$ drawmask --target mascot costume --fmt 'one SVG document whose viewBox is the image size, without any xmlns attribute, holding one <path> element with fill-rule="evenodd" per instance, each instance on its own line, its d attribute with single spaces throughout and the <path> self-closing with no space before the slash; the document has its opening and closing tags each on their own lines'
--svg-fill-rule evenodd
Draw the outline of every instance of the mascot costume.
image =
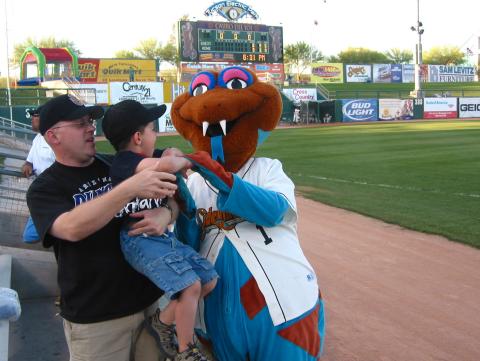
<svg viewBox="0 0 480 361">
<path fill-rule="evenodd" d="M 324 335 L 324 311 L 314 270 L 305 257 L 300 247 L 296 229 L 297 213 L 293 183 L 284 172 L 278 160 L 253 157 L 257 147 L 276 126 L 280 117 L 282 105 L 280 94 L 275 87 L 258 81 L 255 74 L 242 67 L 229 67 L 220 72 L 200 72 L 193 78 L 188 92 L 177 97 L 172 106 L 171 115 L 173 123 L 178 132 L 193 145 L 195 153 L 185 156 L 193 162 L 195 172 L 182 186 L 182 212 L 177 221 L 177 234 L 182 241 L 191 245 L 214 264 L 220 277 L 216 287 L 199 307 L 200 325 L 211 342 L 216 359 L 223 361 L 265 360 L 269 361 L 316 360 L 322 352 Z"/>
</svg>

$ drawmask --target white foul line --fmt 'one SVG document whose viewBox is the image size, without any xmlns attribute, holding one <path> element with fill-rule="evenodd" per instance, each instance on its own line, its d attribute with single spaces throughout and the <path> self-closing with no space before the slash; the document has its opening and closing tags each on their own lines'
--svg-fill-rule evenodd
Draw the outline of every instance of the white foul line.
<svg viewBox="0 0 480 361">
<path fill-rule="evenodd" d="M 332 178 L 321 176 L 308 175 L 307 177 L 322 180 L 343 183 L 347 183 L 377 187 L 393 189 L 403 190 L 419 192 L 424 192 L 438 194 L 452 195 L 456 196 L 472 198 L 480 198 L 480 194 L 456 193 L 449 193 L 438 190 L 432 189 L 424 189 L 415 187 L 384 184 L 377 184 L 360 181 Z M 297 175 L 302 176 L 302 173 Z"/>
</svg>

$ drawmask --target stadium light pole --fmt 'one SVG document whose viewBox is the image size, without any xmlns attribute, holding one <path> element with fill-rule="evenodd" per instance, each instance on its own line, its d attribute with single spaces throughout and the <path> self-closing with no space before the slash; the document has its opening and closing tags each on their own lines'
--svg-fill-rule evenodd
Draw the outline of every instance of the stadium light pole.
<svg viewBox="0 0 480 361">
<path fill-rule="evenodd" d="M 7 64 L 6 62 L 7 70 L 7 84 L 8 104 L 10 112 L 10 120 L 13 120 L 12 102 L 11 97 L 10 81 L 9 52 L 8 30 L 7 11 L 7 0 L 5 0 L 5 27 L 6 49 L 6 56 Z"/>
<path fill-rule="evenodd" d="M 416 46 L 416 52 L 415 75 L 415 95 L 418 99 L 422 97 L 421 84 L 421 80 L 420 73 L 421 75 L 422 55 L 422 48 L 421 37 L 424 32 L 423 25 L 420 19 L 419 13 L 420 11 L 420 3 L 419 5 L 420 0 L 417 0 L 417 22 L 416 26 L 411 26 L 410 29 L 418 34 L 418 42 Z"/>
</svg>

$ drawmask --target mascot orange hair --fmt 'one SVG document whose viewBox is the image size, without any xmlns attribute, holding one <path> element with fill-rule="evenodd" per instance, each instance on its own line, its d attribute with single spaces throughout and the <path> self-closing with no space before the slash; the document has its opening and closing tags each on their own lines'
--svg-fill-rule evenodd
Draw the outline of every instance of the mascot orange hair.
<svg viewBox="0 0 480 361">
<path fill-rule="evenodd" d="M 255 74 L 242 67 L 229 67 L 220 72 L 200 72 L 192 80 L 189 92 L 177 97 L 172 106 L 171 114 L 174 125 L 179 133 L 192 144 L 196 152 L 187 156 L 193 163 L 196 172 L 189 177 L 187 184 L 189 192 L 184 187 L 182 193 L 183 211 L 177 222 L 177 233 L 183 241 L 190 244 L 214 264 L 220 276 L 216 287 L 200 307 L 200 327 L 212 344 L 215 357 L 220 361 L 271 360 L 316 360 L 322 352 L 324 336 L 324 310 L 315 273 L 300 248 L 296 230 L 297 214 L 293 183 L 284 172 L 278 160 L 254 156 L 257 147 L 276 126 L 280 117 L 282 104 L 280 95 L 275 87 L 258 81 Z"/>
</svg>

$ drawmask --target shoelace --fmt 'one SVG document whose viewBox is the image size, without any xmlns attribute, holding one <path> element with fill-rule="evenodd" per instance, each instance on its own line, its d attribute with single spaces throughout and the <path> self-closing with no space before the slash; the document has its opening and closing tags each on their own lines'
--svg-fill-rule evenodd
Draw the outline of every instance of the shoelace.
<svg viewBox="0 0 480 361">
<path fill-rule="evenodd" d="M 207 358 L 202 354 L 198 348 L 192 345 L 190 345 L 189 348 L 189 352 L 187 356 L 189 356 L 193 357 L 193 360 L 196 361 L 207 361 Z"/>
<path fill-rule="evenodd" d="M 155 312 L 156 313 L 151 316 L 156 322 L 158 322 L 160 321 L 160 310 L 158 307 Z"/>
</svg>

